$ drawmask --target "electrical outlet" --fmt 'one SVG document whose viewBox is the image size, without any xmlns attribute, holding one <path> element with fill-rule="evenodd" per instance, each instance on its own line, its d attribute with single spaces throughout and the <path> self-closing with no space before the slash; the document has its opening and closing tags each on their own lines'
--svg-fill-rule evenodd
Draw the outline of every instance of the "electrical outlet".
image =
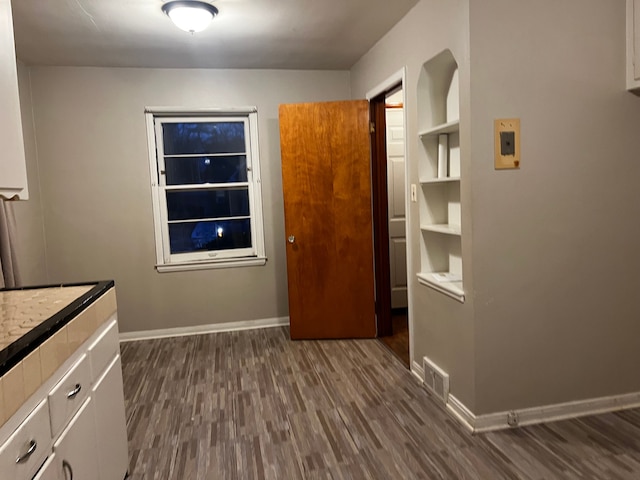
<svg viewBox="0 0 640 480">
<path fill-rule="evenodd" d="M 520 119 L 516 118 L 510 119 L 498 119 L 494 121 L 495 151 L 495 169 L 516 169 L 520 167 Z"/>
<path fill-rule="evenodd" d="M 507 424 L 511 427 L 517 427 L 519 424 L 519 417 L 516 411 L 509 411 L 507 415 Z"/>
</svg>

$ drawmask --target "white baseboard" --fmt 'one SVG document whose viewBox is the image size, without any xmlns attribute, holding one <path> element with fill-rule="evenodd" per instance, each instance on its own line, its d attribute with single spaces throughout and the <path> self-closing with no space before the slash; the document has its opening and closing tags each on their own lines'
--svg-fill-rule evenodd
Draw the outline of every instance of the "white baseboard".
<svg viewBox="0 0 640 480">
<path fill-rule="evenodd" d="M 447 404 L 447 411 L 472 433 L 477 433 L 503 429 L 512 428 L 507 422 L 507 415 L 515 413 L 518 419 L 517 427 L 547 422 L 569 419 L 589 415 L 593 415 L 640 407 L 640 391 L 634 393 L 549 405 L 518 410 L 479 415 L 475 415 L 453 395 L 449 395 L 449 400 Z"/>
<path fill-rule="evenodd" d="M 142 340 L 156 339 L 185 336 L 247 330 L 269 328 L 285 326 L 289 325 L 289 317 L 281 317 L 277 318 L 273 318 L 243 321 L 215 324 L 154 330 L 120 333 L 120 342 L 126 342 Z"/>
<path fill-rule="evenodd" d="M 422 383 L 424 383 L 424 370 L 422 366 L 420 365 L 415 361 L 413 361 L 411 365 L 411 373 Z"/>
<path fill-rule="evenodd" d="M 475 429 L 476 416 L 461 402 L 456 397 L 449 393 L 446 406 L 448 413 L 462 424 L 470 433 L 474 433 Z"/>
</svg>

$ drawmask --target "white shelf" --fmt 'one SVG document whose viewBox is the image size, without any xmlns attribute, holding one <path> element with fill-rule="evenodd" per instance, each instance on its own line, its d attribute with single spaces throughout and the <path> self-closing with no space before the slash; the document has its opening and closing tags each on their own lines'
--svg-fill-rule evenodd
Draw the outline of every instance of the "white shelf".
<svg viewBox="0 0 640 480">
<path fill-rule="evenodd" d="M 438 281 L 435 276 L 439 273 L 418 273 L 417 277 L 420 284 L 424 285 L 444 294 L 462 303 L 465 301 L 465 294 L 462 285 L 462 281 L 446 282 Z M 445 274 L 449 272 L 441 272 Z"/>
<path fill-rule="evenodd" d="M 436 136 L 441 134 L 445 134 L 457 132 L 459 129 L 459 120 L 453 121 L 438 125 L 434 127 L 418 132 L 419 137 L 425 137 Z"/>
<path fill-rule="evenodd" d="M 454 176 L 456 177 L 434 178 L 424 180 L 422 179 L 420 180 L 420 184 L 437 184 L 453 182 L 460 182 L 460 177 L 458 176 Z"/>
<path fill-rule="evenodd" d="M 418 80 L 418 164 L 418 175 L 420 186 L 418 193 L 420 228 L 420 266 L 417 274 L 418 282 L 463 304 L 465 300 L 463 285 L 462 230 L 461 163 L 459 89 L 458 65 L 450 50 L 445 50 L 424 64 Z"/>
<path fill-rule="evenodd" d="M 460 225 L 440 224 L 433 224 L 429 225 L 421 225 L 421 230 L 426 231 L 451 235 L 457 236 L 461 236 L 461 229 Z"/>
</svg>

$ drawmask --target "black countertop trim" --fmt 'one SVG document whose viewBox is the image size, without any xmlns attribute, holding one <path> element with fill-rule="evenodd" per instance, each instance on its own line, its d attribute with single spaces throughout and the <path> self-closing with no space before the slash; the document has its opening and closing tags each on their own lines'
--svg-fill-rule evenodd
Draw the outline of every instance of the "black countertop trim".
<svg viewBox="0 0 640 480">
<path fill-rule="evenodd" d="M 114 286 L 114 280 L 105 281 L 36 286 L 2 289 L 0 291 L 8 291 L 63 287 L 96 285 L 92 289 L 78 298 L 20 338 L 0 351 L 0 376 L 4 375 L 28 355 L 41 345 L 49 338 Z"/>
</svg>

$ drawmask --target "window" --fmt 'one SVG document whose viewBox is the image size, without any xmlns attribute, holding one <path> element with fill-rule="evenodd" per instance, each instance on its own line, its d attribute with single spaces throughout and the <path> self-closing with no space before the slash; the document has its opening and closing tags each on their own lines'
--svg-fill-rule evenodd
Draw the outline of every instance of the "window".
<svg viewBox="0 0 640 480">
<path fill-rule="evenodd" d="M 160 109 L 147 109 L 147 116 L 158 271 L 163 271 L 265 264 L 257 133 L 257 113 L 254 107 L 248 109 L 183 113 L 164 111 Z"/>
</svg>

